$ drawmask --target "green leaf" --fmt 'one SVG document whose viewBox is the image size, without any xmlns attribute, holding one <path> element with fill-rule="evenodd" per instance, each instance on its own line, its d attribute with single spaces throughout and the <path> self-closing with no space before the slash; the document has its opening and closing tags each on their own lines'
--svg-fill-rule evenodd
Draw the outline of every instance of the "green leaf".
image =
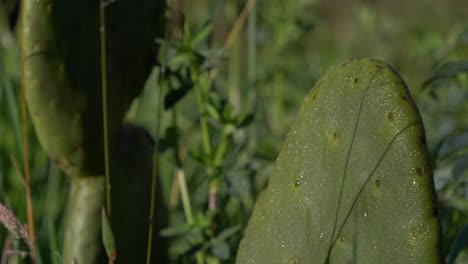
<svg viewBox="0 0 468 264">
<path fill-rule="evenodd" d="M 104 206 L 101 210 L 101 215 L 102 235 L 102 239 L 107 256 L 110 261 L 113 262 L 116 260 L 117 254 L 114 237 L 109 219 L 104 208 Z"/>
<path fill-rule="evenodd" d="M 191 42 L 191 46 L 194 47 L 198 45 L 201 42 L 206 39 L 213 30 L 214 27 L 212 21 L 208 21 L 203 24 L 203 25 L 195 34 Z"/>
<path fill-rule="evenodd" d="M 164 229 L 160 231 L 161 236 L 168 237 L 180 236 L 190 231 L 190 225 L 186 224 L 178 224 Z"/>
<path fill-rule="evenodd" d="M 237 117 L 236 120 L 236 126 L 237 128 L 241 128 L 245 127 L 249 125 L 254 121 L 255 117 L 253 113 L 247 113 L 249 114 L 242 115 Z"/>
<path fill-rule="evenodd" d="M 222 240 L 223 241 L 227 239 L 235 234 L 241 230 L 241 226 L 239 225 L 234 225 L 236 226 L 232 226 L 225 229 L 218 235 L 216 239 L 218 240 Z"/>
<path fill-rule="evenodd" d="M 206 107 L 206 112 L 207 116 L 217 121 L 221 121 L 221 116 L 218 111 L 213 105 L 209 104 L 207 104 Z"/>
<path fill-rule="evenodd" d="M 468 60 L 462 60 L 460 61 L 448 62 L 442 65 L 438 68 L 436 70 L 428 79 L 424 81 L 422 86 L 425 87 L 429 86 L 442 79 L 452 78 L 453 77 L 461 73 L 468 72 Z"/>
<path fill-rule="evenodd" d="M 164 99 L 164 107 L 166 110 L 171 108 L 182 99 L 183 99 L 188 92 L 194 87 L 193 82 L 189 79 L 185 79 L 180 83 L 180 87 L 176 89 L 173 89 L 169 90 Z"/>
<path fill-rule="evenodd" d="M 358 263 L 439 263 L 439 227 L 437 219 L 432 173 L 424 140 L 424 132 L 420 116 L 403 80 L 392 68 L 380 61 L 367 59 L 358 61 L 350 61 L 330 69 L 317 83 L 305 99 L 287 136 L 277 160 L 267 188 L 259 197 L 238 251 L 237 263 L 350 263 L 354 260 Z"/>
<path fill-rule="evenodd" d="M 452 171 L 452 175 L 454 180 L 457 180 L 461 178 L 468 170 L 468 154 L 465 154 L 465 155 L 458 157 L 455 161 Z"/>
<path fill-rule="evenodd" d="M 215 243 L 212 248 L 212 253 L 221 260 L 225 260 L 229 259 L 230 255 L 230 250 L 229 245 L 225 242 L 217 242 L 219 243 Z"/>
<path fill-rule="evenodd" d="M 224 107 L 222 113 L 222 119 L 224 124 L 229 123 L 231 122 L 234 110 L 233 106 L 228 102 L 224 105 Z"/>
<path fill-rule="evenodd" d="M 462 249 L 468 246 L 468 224 L 463 227 L 463 228 L 458 234 L 448 256 L 448 264 L 453 264 L 458 256 Z"/>
<path fill-rule="evenodd" d="M 468 132 L 466 132 L 461 134 L 445 138 L 441 143 L 440 147 L 437 153 L 437 158 L 438 160 L 442 160 L 450 158 L 455 156 L 456 157 L 460 156 L 468 152 Z"/>
</svg>

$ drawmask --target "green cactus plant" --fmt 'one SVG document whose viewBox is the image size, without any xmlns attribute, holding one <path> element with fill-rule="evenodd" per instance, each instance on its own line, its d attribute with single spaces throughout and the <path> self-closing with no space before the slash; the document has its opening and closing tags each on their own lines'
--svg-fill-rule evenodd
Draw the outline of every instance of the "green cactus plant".
<svg viewBox="0 0 468 264">
<path fill-rule="evenodd" d="M 72 179 L 72 186 L 68 204 L 63 257 L 63 263 L 97 263 L 101 246 L 100 224 L 101 220 L 101 208 L 104 204 L 104 151 L 102 119 L 101 75 L 99 26 L 99 15 L 100 1 L 90 0 L 72 2 L 64 0 L 24 0 L 22 12 L 22 42 L 23 74 L 27 102 L 33 123 L 40 142 L 49 155 Z M 110 146 L 114 145 L 124 116 L 132 100 L 141 90 L 152 68 L 157 48 L 153 39 L 163 33 L 162 19 L 166 1 L 143 0 L 136 3 L 130 0 L 110 1 L 106 7 L 106 47 L 108 86 L 107 92 L 108 102 L 108 131 Z"/>
<path fill-rule="evenodd" d="M 266 190 L 260 195 L 240 246 L 236 263 L 427 263 L 441 263 L 439 251 L 440 237 L 431 167 L 429 160 L 422 121 L 404 81 L 391 67 L 377 60 L 365 59 L 358 61 L 350 61 L 328 70 L 307 96 L 287 136 Z"/>
</svg>

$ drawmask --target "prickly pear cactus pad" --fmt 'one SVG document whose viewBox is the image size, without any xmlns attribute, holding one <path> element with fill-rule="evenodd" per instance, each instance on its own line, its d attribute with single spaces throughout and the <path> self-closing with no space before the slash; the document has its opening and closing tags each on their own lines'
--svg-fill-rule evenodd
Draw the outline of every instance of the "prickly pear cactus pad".
<svg viewBox="0 0 468 264">
<path fill-rule="evenodd" d="M 77 177 L 100 175 L 104 173 L 103 159 L 102 102 L 99 25 L 99 1 L 93 0 L 72 1 L 62 0 L 25 0 L 24 5 L 24 17 L 22 30 L 24 79 L 27 101 L 36 132 L 42 145 L 52 159 L 56 161 L 70 176 Z M 106 6 L 106 48 L 108 87 L 107 93 L 108 103 L 108 121 L 111 146 L 130 103 L 140 92 L 154 64 L 155 52 L 158 48 L 153 39 L 162 35 L 164 27 L 162 21 L 165 4 L 164 0 L 143 0 L 136 3 L 131 0 L 120 0 Z"/>
<path fill-rule="evenodd" d="M 266 190 L 260 195 L 238 252 L 236 263 L 439 263 L 439 227 L 436 215 L 435 194 L 422 121 L 404 81 L 392 68 L 380 61 L 366 59 L 358 61 L 351 61 L 330 69 L 308 94 L 287 136 Z"/>
</svg>

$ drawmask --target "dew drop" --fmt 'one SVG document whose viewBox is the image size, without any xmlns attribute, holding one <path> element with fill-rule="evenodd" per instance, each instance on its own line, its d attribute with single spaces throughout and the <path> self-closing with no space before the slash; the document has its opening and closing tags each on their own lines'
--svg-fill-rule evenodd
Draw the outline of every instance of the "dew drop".
<svg viewBox="0 0 468 264">
<path fill-rule="evenodd" d="M 294 183 L 295 186 L 297 187 L 301 185 L 301 180 L 300 179 L 296 179 Z"/>
</svg>

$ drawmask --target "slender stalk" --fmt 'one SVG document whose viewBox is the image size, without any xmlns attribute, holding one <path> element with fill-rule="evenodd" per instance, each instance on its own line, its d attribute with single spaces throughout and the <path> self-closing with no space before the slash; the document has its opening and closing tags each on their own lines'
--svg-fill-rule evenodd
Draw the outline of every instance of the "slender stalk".
<svg viewBox="0 0 468 264">
<path fill-rule="evenodd" d="M 223 133 L 220 144 L 218 146 L 216 150 L 214 161 L 215 166 L 220 166 L 224 158 L 228 148 L 229 144 L 229 135 L 227 132 L 223 132 Z"/>
<path fill-rule="evenodd" d="M 57 239 L 56 230 L 54 226 L 55 216 L 56 199 L 58 198 L 57 192 L 59 185 L 59 177 L 60 177 L 58 169 L 52 162 L 50 162 L 48 175 L 49 177 L 47 185 L 47 193 L 46 198 L 47 204 L 46 215 L 46 219 L 49 244 L 49 251 L 50 257 L 52 264 L 58 264 L 59 262 L 56 257 L 56 253 L 58 252 Z"/>
<path fill-rule="evenodd" d="M 239 32 L 239 31 L 244 24 L 247 17 L 256 2 L 256 0 L 248 0 L 236 21 L 235 22 L 232 29 L 226 39 L 224 45 L 224 50 L 227 51 L 231 48 L 232 44 L 236 38 Z M 219 68 L 213 68 L 210 73 L 210 78 L 215 79 L 219 72 Z"/>
<path fill-rule="evenodd" d="M 190 200 L 187 188 L 187 185 L 184 172 L 182 168 L 178 168 L 176 174 L 177 172 L 177 175 L 178 181 L 180 185 L 179 186 L 181 193 L 182 200 L 185 216 L 188 224 L 191 225 L 193 224 L 193 216 L 191 207 Z"/>
<path fill-rule="evenodd" d="M 159 154 L 160 132 L 160 128 L 161 118 L 163 106 L 163 92 L 165 85 L 165 73 L 167 50 L 167 45 L 162 46 L 161 62 L 160 75 L 160 79 L 158 95 L 158 102 L 156 118 L 155 137 L 155 146 L 153 155 L 152 178 L 151 188 L 150 209 L 150 220 L 148 232 L 148 238 L 146 259 L 146 263 L 149 264 L 151 263 L 151 253 L 152 243 L 154 224 L 154 217 L 156 194 L 156 189 L 157 179 L 159 167 Z M 170 29 L 170 24 L 166 23 L 164 36 L 167 41 L 169 39 Z"/>
<path fill-rule="evenodd" d="M 200 115 L 200 122 L 202 133 L 202 142 L 205 154 L 209 156 L 212 154 L 212 149 L 210 139 L 210 134 L 209 129 L 208 122 L 206 118 L 206 110 L 204 100 L 204 95 L 201 87 L 199 81 L 199 72 L 195 65 L 191 65 L 191 77 L 195 87 L 195 91 L 197 103 L 199 109 Z"/>
<path fill-rule="evenodd" d="M 157 178 L 159 166 L 159 158 L 160 128 L 162 109 L 163 88 L 165 84 L 164 81 L 165 76 L 164 69 L 162 69 L 161 78 L 161 82 L 159 87 L 158 98 L 158 107 L 156 120 L 155 137 L 155 146 L 153 156 L 152 177 L 151 190 L 150 211 L 150 215 L 149 219 L 150 219 L 148 235 L 147 254 L 146 263 L 149 264 L 151 263 L 151 253 L 154 224 L 154 214 L 155 208 L 154 210 L 155 205 L 156 189 Z"/>
<path fill-rule="evenodd" d="M 24 58 L 25 56 L 24 51 L 23 38 L 23 34 L 20 34 L 20 43 L 21 75 L 21 105 L 22 119 L 23 153 L 24 175 L 26 187 L 27 220 L 28 224 L 28 230 L 29 238 L 31 242 L 30 254 L 31 262 L 36 263 L 35 236 L 33 209 L 31 194 L 29 186 L 30 186 L 30 175 L 29 156 L 27 124 L 27 111 L 26 107 L 25 86 L 25 82 L 24 78 L 25 74 L 24 67 Z M 23 25 L 24 21 L 24 0 L 21 4 L 20 17 L 20 28 L 22 32 L 24 29 Z"/>
<path fill-rule="evenodd" d="M 111 218 L 111 186 L 110 179 L 109 156 L 109 149 L 108 128 L 107 93 L 107 72 L 106 49 L 106 35 L 105 14 L 105 10 L 106 0 L 100 0 L 100 10 L 99 15 L 100 23 L 99 27 L 100 37 L 100 53 L 101 75 L 102 101 L 103 127 L 104 151 L 105 174 L 106 194 L 106 204 L 107 214 L 109 218 Z"/>
<path fill-rule="evenodd" d="M 176 164 L 175 176 L 172 188 L 170 203 L 170 207 L 174 208 L 176 206 L 178 193 L 180 190 L 182 200 L 182 204 L 184 211 L 185 217 L 188 224 L 191 225 L 194 223 L 193 216 L 190 199 L 188 191 L 187 186 L 185 175 L 183 168 L 183 161 L 186 155 L 180 147 L 178 138 L 176 135 L 175 140 L 175 149 L 177 150 L 181 149 L 179 153 L 177 151 L 174 153 L 174 157 Z M 199 264 L 204 264 L 204 256 L 203 252 L 196 252 L 196 262 Z M 177 116 L 176 107 L 174 107 L 172 116 L 173 126 L 177 128 Z"/>
<path fill-rule="evenodd" d="M 10 117 L 12 126 L 15 132 L 15 138 L 17 150 L 23 159 L 23 150 L 21 124 L 18 111 L 19 108 L 17 104 L 16 97 L 13 85 L 11 80 L 5 79 L 4 78 L 3 82 L 6 99 L 8 113 Z M 22 163 L 22 160 L 19 161 Z"/>
<path fill-rule="evenodd" d="M 178 179 L 182 200 L 184 212 L 187 222 L 189 225 L 193 225 L 194 221 L 191 207 L 189 194 L 187 189 L 187 185 L 184 172 L 182 168 L 177 168 L 176 174 Z M 195 255 L 197 264 L 201 264 L 205 263 L 204 259 L 204 255 L 203 252 L 197 252 Z"/>
<path fill-rule="evenodd" d="M 256 48 L 257 14 L 256 15 L 257 10 L 256 3 L 255 3 L 252 8 L 248 18 L 247 33 L 248 34 L 247 41 L 247 79 L 249 90 L 248 97 L 250 100 L 250 105 L 254 113 L 257 112 L 256 109 L 258 107 L 257 100 L 256 74 L 256 56 L 257 52 Z M 257 145 L 257 134 L 256 123 L 250 127 L 250 131 L 251 139 L 249 142 L 249 149 L 254 150 Z"/>
</svg>

